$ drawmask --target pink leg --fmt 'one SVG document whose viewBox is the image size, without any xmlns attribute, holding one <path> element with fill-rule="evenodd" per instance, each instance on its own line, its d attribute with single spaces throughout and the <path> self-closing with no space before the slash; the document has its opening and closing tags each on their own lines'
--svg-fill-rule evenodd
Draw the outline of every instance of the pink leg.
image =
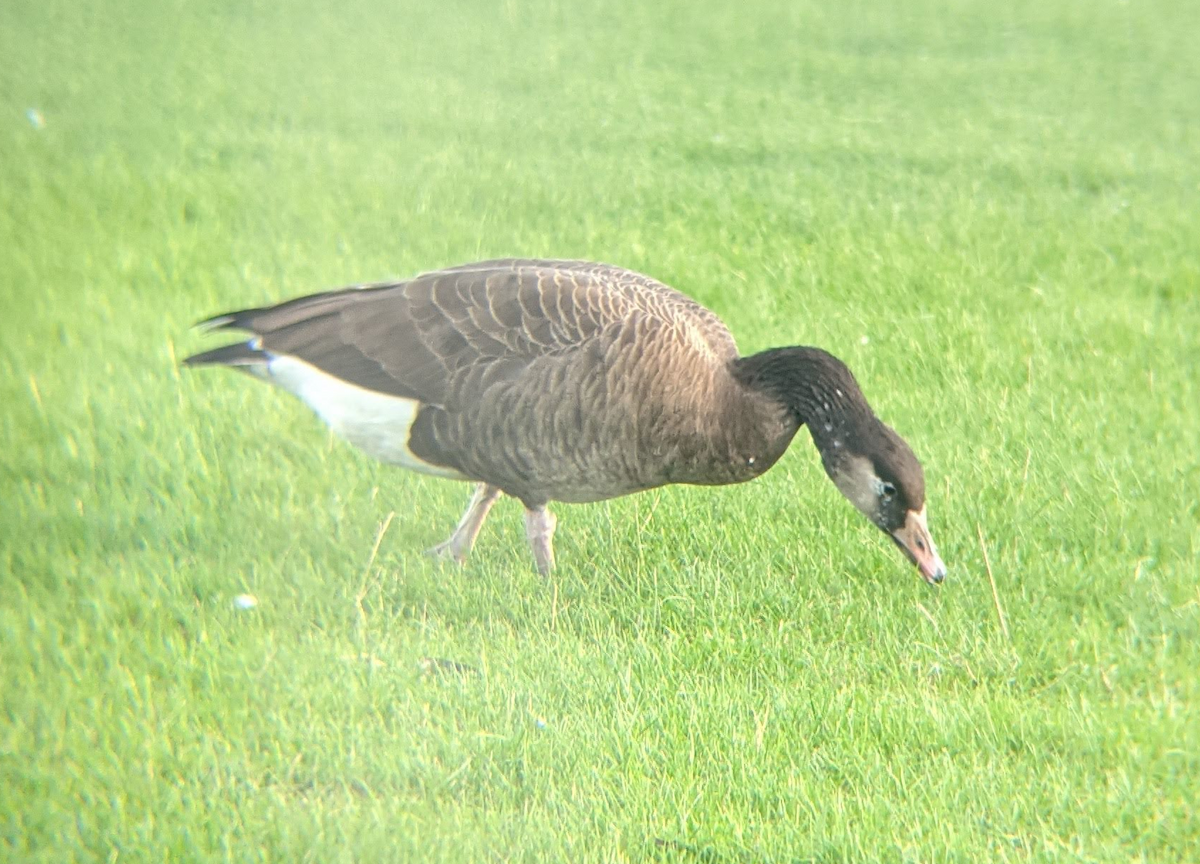
<svg viewBox="0 0 1200 864">
<path fill-rule="evenodd" d="M 465 561 L 470 551 L 490 509 L 502 494 L 499 488 L 481 482 L 476 487 L 468 508 L 451 536 L 445 541 L 426 551 L 429 555 L 445 560 L 451 560 L 461 563 Z"/>
<path fill-rule="evenodd" d="M 525 520 L 527 538 L 539 572 L 544 576 L 548 576 L 554 566 L 554 556 L 552 542 L 557 520 L 544 504 L 536 509 L 526 509 Z"/>
</svg>

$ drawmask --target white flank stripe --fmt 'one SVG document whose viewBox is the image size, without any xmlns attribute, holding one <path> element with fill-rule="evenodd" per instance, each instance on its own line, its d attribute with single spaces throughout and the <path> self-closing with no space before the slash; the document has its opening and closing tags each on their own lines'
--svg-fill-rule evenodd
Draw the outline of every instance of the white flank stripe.
<svg viewBox="0 0 1200 864">
<path fill-rule="evenodd" d="M 250 367 L 259 376 L 297 396 L 318 414 L 334 432 L 376 459 L 428 474 L 455 479 L 468 479 L 451 469 L 427 463 L 414 455 L 408 448 L 410 430 L 420 408 L 419 401 L 376 392 L 341 380 L 300 359 L 286 355 L 272 355 L 265 366 Z"/>
</svg>

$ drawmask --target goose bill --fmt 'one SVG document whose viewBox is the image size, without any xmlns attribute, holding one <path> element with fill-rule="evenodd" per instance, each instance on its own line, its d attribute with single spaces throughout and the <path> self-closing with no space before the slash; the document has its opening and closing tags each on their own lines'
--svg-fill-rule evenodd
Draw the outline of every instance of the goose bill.
<svg viewBox="0 0 1200 864">
<path fill-rule="evenodd" d="M 931 584 L 941 583 L 946 575 L 946 567 L 938 553 L 929 532 L 925 508 L 918 511 L 908 511 L 904 525 L 890 534 L 893 539 L 917 567 L 925 581 Z"/>
</svg>

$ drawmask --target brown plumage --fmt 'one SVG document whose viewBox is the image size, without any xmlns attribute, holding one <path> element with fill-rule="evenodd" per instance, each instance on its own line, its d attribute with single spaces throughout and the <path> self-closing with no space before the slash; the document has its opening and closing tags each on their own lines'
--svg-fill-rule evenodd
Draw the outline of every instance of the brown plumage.
<svg viewBox="0 0 1200 864">
<path fill-rule="evenodd" d="M 940 582 L 945 570 L 927 532 L 923 470 L 906 443 L 875 416 L 846 365 L 819 348 L 780 348 L 743 358 L 718 317 L 686 296 L 646 276 L 616 267 L 578 261 L 499 260 L 448 268 L 403 281 L 334 291 L 212 318 L 201 326 L 247 330 L 254 338 L 189 357 L 184 363 L 239 366 L 300 396 L 340 434 L 375 457 L 435 475 L 475 481 L 480 485 L 452 538 L 431 551 L 462 561 L 491 507 L 502 491 L 523 501 L 530 546 L 542 573 L 553 567 L 551 501 L 591 502 L 673 483 L 726 484 L 753 479 L 776 463 L 801 425 L 808 425 L 826 471 L 846 497 L 899 543 L 929 582 Z"/>
</svg>

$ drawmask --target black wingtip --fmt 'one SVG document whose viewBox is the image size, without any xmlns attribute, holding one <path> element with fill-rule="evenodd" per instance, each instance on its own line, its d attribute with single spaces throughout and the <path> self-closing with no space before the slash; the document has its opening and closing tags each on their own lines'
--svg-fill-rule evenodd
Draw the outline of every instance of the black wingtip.
<svg viewBox="0 0 1200 864">
<path fill-rule="evenodd" d="M 251 314 L 259 310 L 245 310 L 237 312 L 225 313 L 196 322 L 192 327 L 205 332 L 223 329 L 247 329 L 245 319 Z"/>
<path fill-rule="evenodd" d="M 238 366 L 247 366 L 266 364 L 268 356 L 262 351 L 253 347 L 250 343 L 242 342 L 213 349 L 190 356 L 182 361 L 183 366 L 215 365 Z"/>
<path fill-rule="evenodd" d="M 220 329 L 227 327 L 232 323 L 233 315 L 221 315 L 195 322 L 192 326 L 195 329 L 207 332 L 208 331 Z"/>
</svg>

